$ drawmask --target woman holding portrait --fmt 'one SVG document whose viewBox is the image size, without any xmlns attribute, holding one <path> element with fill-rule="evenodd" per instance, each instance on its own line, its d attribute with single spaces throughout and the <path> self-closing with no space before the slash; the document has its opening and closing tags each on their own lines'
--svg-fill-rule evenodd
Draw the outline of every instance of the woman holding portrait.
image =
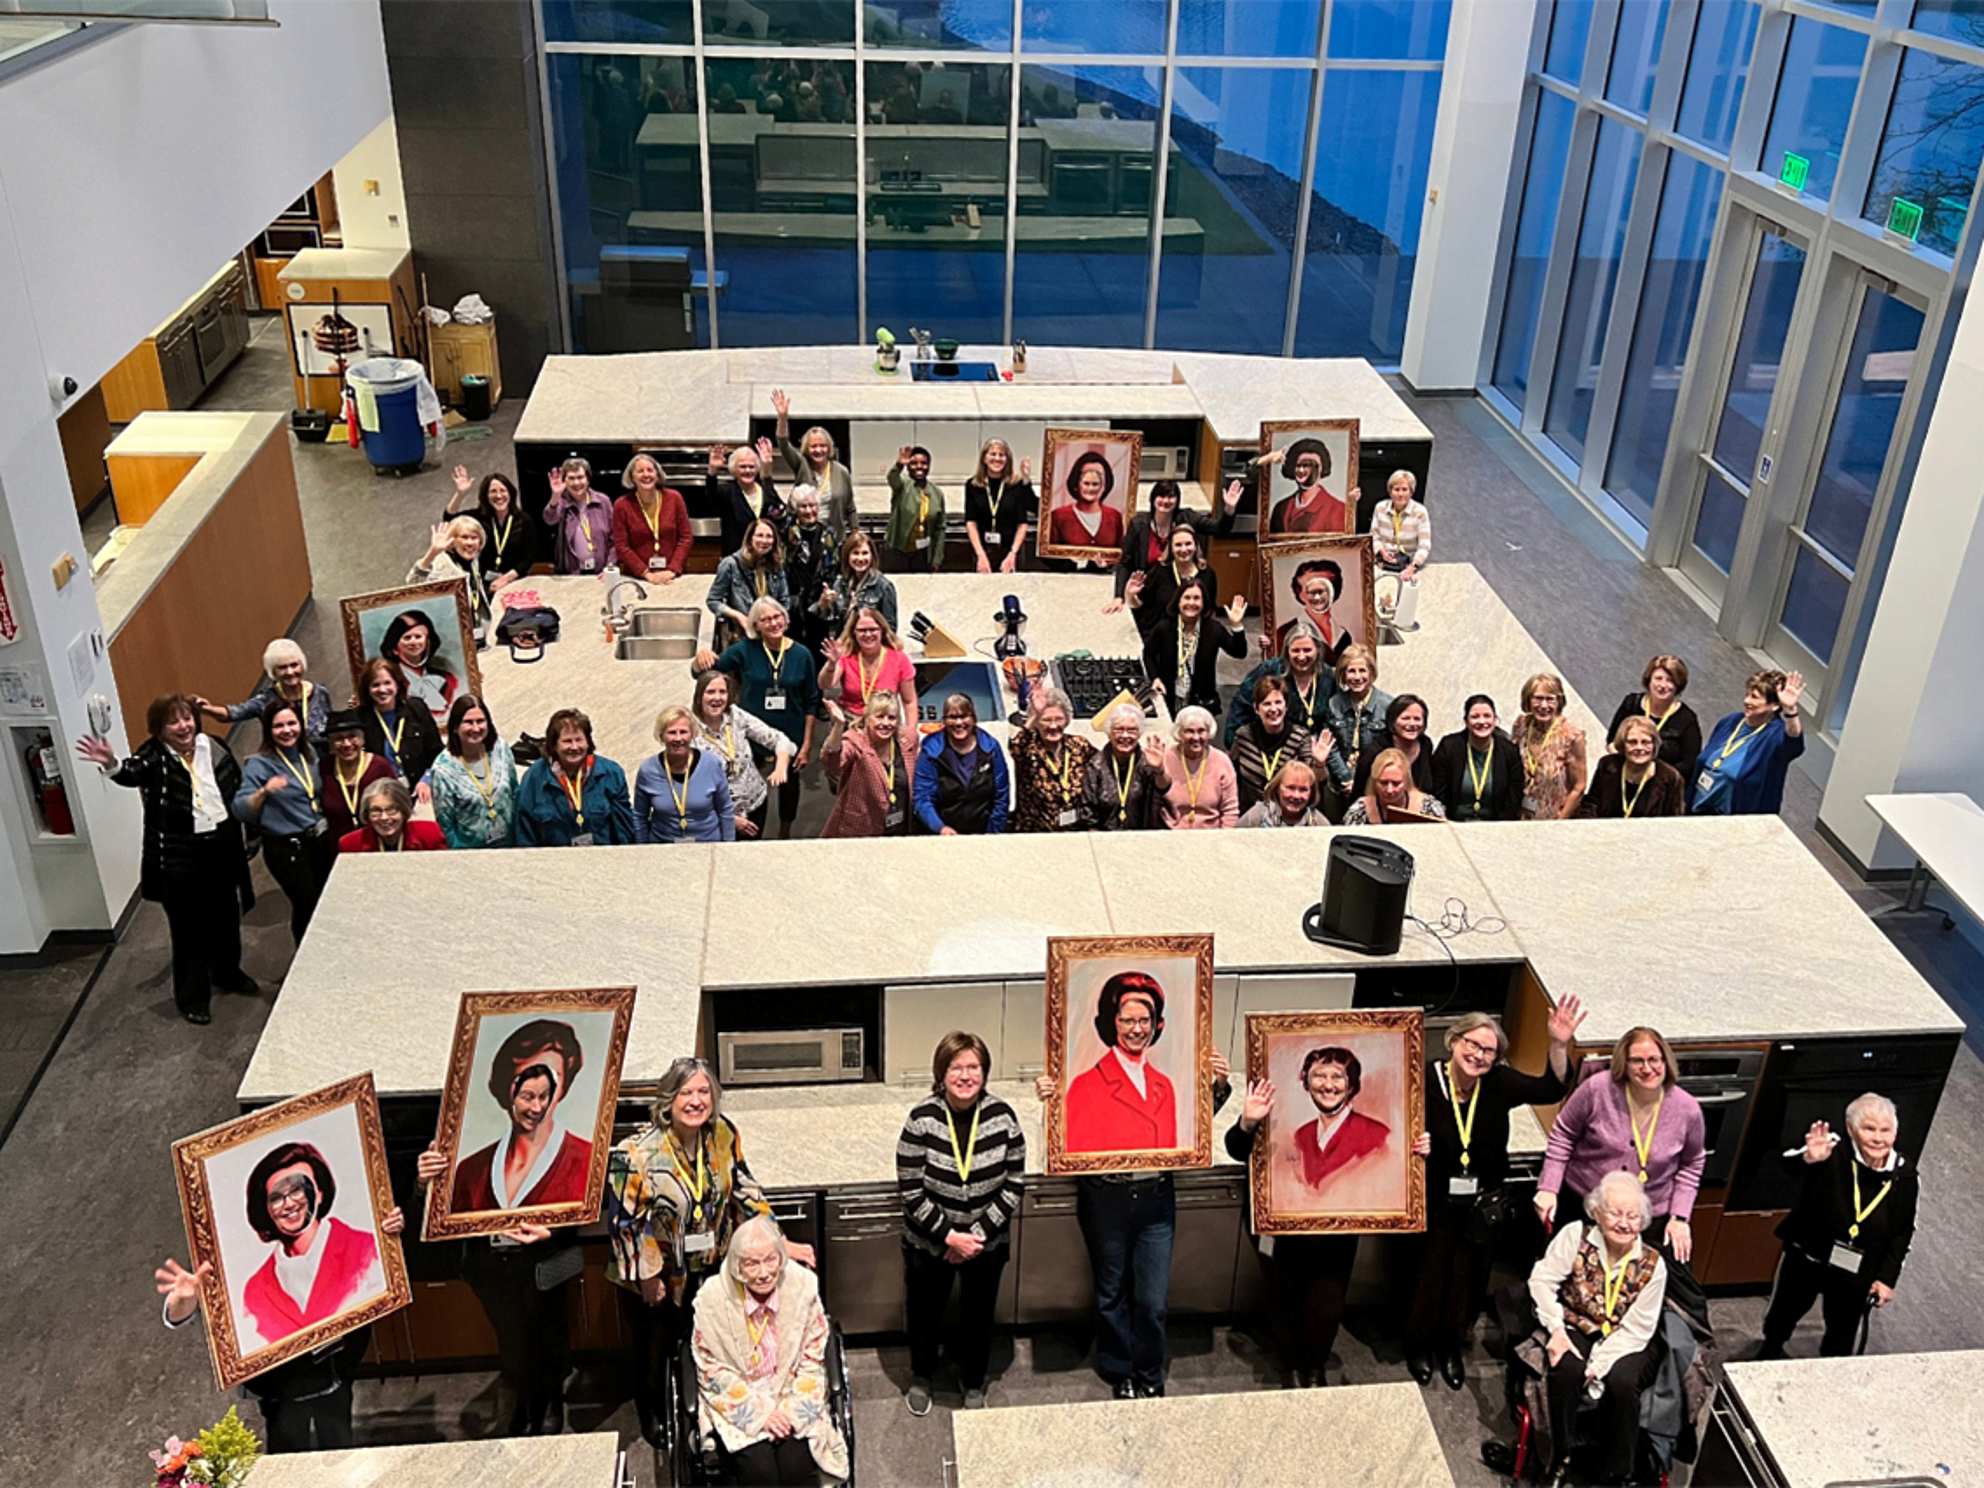
<svg viewBox="0 0 1984 1488">
<path fill-rule="evenodd" d="M 1476 694 L 1465 700 L 1463 716 L 1466 728 L 1443 737 L 1433 753 L 1432 764 L 1436 793 L 1446 807 L 1449 819 L 1457 821 L 1516 821 L 1522 819 L 1523 769 L 1510 736 L 1500 729 L 1494 700 L 1484 694 Z"/>
<path fill-rule="evenodd" d="M 1766 669 L 1749 677 L 1741 711 L 1726 716 L 1715 725 L 1704 745 L 1695 777 L 1691 812 L 1705 815 L 1775 814 L 1781 807 L 1789 766 L 1805 749 L 1799 703 L 1803 690 L 1802 674 Z"/>
<path fill-rule="evenodd" d="M 1160 735 L 1144 733 L 1145 715 L 1140 705 L 1121 701 L 1111 708 L 1107 720 L 1106 745 L 1095 753 L 1084 772 L 1080 803 L 1081 826 L 1089 831 L 1156 830 L 1166 827 L 1162 806 L 1171 783 L 1165 771 L 1165 747 Z"/>
<path fill-rule="evenodd" d="M 336 852 L 323 813 L 324 785 L 322 763 L 305 738 L 302 714 L 295 704 L 280 700 L 263 711 L 260 749 L 243 764 L 240 783 L 231 802 L 234 815 L 244 823 L 253 822 L 261 827 L 265 862 L 289 900 L 292 940 L 299 946 L 329 876 Z"/>
<path fill-rule="evenodd" d="M 1642 691 L 1625 695 L 1613 717 L 1608 732 L 1616 743 L 1620 725 L 1631 716 L 1643 717 L 1655 725 L 1659 741 L 1658 759 L 1678 773 L 1684 784 L 1694 781 L 1702 748 L 1702 732 L 1696 713 L 1679 698 L 1688 685 L 1689 670 L 1685 661 L 1676 655 L 1662 653 L 1651 659 L 1644 670 Z"/>
<path fill-rule="evenodd" d="M 1064 693 L 1042 682 L 1031 687 L 1027 719 L 1010 734 L 1014 785 L 1013 832 L 1050 832 L 1079 830 L 1082 825 L 1081 801 L 1086 772 L 1096 753 L 1094 744 L 1081 733 L 1070 733 L 1073 723 L 1072 703 Z"/>
<path fill-rule="evenodd" d="M 495 848 L 513 846 L 517 797 L 517 779 L 513 753 L 497 733 L 485 702 L 471 693 L 458 696 L 449 714 L 445 751 L 426 775 L 436 820 L 451 849 Z"/>
<path fill-rule="evenodd" d="M 1638 713 L 1626 715 L 1617 726 L 1610 751 L 1598 761 L 1583 809 L 1586 815 L 1602 819 L 1621 819 L 1680 816 L 1684 813 L 1685 793 L 1683 777 L 1658 756 L 1661 734 L 1653 719 Z"/>
<path fill-rule="evenodd" d="M 691 710 L 678 704 L 664 708 L 657 717 L 654 734 L 662 749 L 639 767 L 633 793 L 634 836 L 637 844 L 735 841 L 737 812 L 722 759 L 715 751 L 696 746 L 699 724 Z M 705 676 L 722 679 L 720 672 Z"/>
<path fill-rule="evenodd" d="M 1237 778 L 1230 757 L 1212 744 L 1214 716 L 1204 708 L 1189 704 L 1174 716 L 1173 743 L 1165 752 L 1163 769 L 1169 785 L 1160 808 L 1166 828 L 1174 830 L 1232 829 L 1239 820 Z"/>
<path fill-rule="evenodd" d="M 1204 574 L 1188 578 L 1172 600 L 1170 615 L 1151 630 L 1143 646 L 1143 665 L 1154 689 L 1164 697 L 1174 714 L 1183 707 L 1197 706 L 1217 715 L 1222 708 L 1217 679 L 1218 656 L 1222 653 L 1238 658 L 1246 657 L 1245 596 L 1237 596 L 1224 614 L 1214 609 L 1209 598 L 1211 589 Z"/>
<path fill-rule="evenodd" d="M 1577 815 L 1588 783 L 1585 732 L 1565 718 L 1566 691 L 1560 676 L 1542 672 L 1525 681 L 1520 694 L 1522 713 L 1510 734 L 1522 763 L 1524 782 L 1521 812 L 1522 820 L 1562 820 Z"/>
<path fill-rule="evenodd" d="M 825 704 L 833 724 L 821 751 L 824 768 L 837 794 L 820 838 L 899 836 L 908 834 L 914 775 L 901 735 L 905 709 L 895 693 L 883 691 L 873 694 L 866 709 L 854 720 L 831 698 Z"/>
<path fill-rule="evenodd" d="M 1372 759 L 1365 793 L 1351 803 L 1341 820 L 1344 826 L 1384 825 L 1390 822 L 1410 822 L 1422 819 L 1445 820 L 1447 815 L 1444 805 L 1437 797 L 1422 790 L 1415 782 L 1405 755 L 1399 748 L 1386 748 Z"/>
<path fill-rule="evenodd" d="M 896 1147 L 897 1184 L 904 1212 L 903 1243 L 911 1355 L 907 1408 L 914 1417 L 927 1415 L 932 1405 L 932 1386 L 944 1340 L 944 1316 L 954 1288 L 960 1292 L 960 1323 L 950 1345 L 967 1409 L 983 1408 L 997 1299 L 1021 1200 L 1026 1148 L 1022 1126 L 1011 1105 L 986 1091 L 992 1057 L 985 1042 L 974 1033 L 953 1031 L 940 1040 L 933 1056 L 933 1092 L 909 1112 Z"/>
<path fill-rule="evenodd" d="M 783 548 L 777 526 L 760 517 L 747 524 L 740 548 L 723 558 L 707 592 L 705 605 L 716 619 L 718 636 L 725 645 L 749 638 L 748 612 L 757 600 L 769 597 L 785 605 L 789 597 Z"/>
<path fill-rule="evenodd" d="M 429 714 L 429 722 L 445 717 L 462 680 L 445 657 L 441 636 L 427 611 L 413 608 L 396 616 L 388 625 L 382 640 L 380 656 L 396 665 L 405 698 L 422 705 Z"/>
<path fill-rule="evenodd" d="M 632 807 L 625 772 L 618 763 L 595 755 L 591 721 L 582 711 L 568 707 L 554 712 L 546 726 L 542 756 L 530 765 L 518 787 L 516 838 L 518 846 L 629 846 L 636 841 Z"/>
<path fill-rule="evenodd" d="M 368 661 L 360 676 L 360 692 L 353 705 L 361 710 L 366 750 L 385 759 L 395 773 L 424 800 L 430 794 L 424 783 L 426 773 L 443 749 L 440 733 L 431 714 L 420 704 L 409 706 L 401 672 L 391 661 L 376 657 Z"/>
<path fill-rule="evenodd" d="M 783 788 L 791 774 L 796 747 L 791 739 L 731 701 L 734 685 L 729 674 L 717 669 L 703 672 L 696 681 L 692 708 L 698 747 L 719 759 L 728 782 L 735 816 L 736 840 L 759 840 L 766 824 L 771 790 Z M 773 760 L 769 777 L 759 769 L 760 758 Z"/>
</svg>

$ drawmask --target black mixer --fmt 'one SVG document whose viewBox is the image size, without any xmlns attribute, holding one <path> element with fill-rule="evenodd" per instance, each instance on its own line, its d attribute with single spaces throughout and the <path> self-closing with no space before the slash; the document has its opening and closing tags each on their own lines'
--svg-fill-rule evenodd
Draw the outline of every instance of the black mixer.
<svg viewBox="0 0 1984 1488">
<path fill-rule="evenodd" d="M 1081 655 L 1055 657 L 1050 663 L 1050 676 L 1055 686 L 1069 696 L 1076 718 L 1091 718 L 1126 690 L 1136 698 L 1148 716 L 1155 716 L 1150 687 L 1140 660 L 1132 657 L 1101 657 Z"/>
</svg>

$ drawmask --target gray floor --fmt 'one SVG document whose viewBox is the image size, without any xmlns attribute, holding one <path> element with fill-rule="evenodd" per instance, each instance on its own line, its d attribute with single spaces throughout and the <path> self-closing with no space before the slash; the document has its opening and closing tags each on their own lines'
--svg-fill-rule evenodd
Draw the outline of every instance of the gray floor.
<svg viewBox="0 0 1984 1488">
<path fill-rule="evenodd" d="M 246 966 L 265 986 L 261 998 L 218 997 L 213 1026 L 197 1030 L 172 1015 L 163 917 L 143 905 L 84 998 L 97 952 L 40 972 L 0 972 L 0 1004 L 36 1066 L 73 1011 L 74 1019 L 0 1151 L 0 1252 L 12 1260 L 12 1284 L 0 1292 L 0 1336 L 20 1341 L 0 1433 L 0 1461 L 35 1464 L 37 1483 L 91 1485 L 137 1480 L 159 1439 L 209 1423 L 221 1410 L 197 1328 L 168 1336 L 157 1327 L 150 1272 L 162 1255 L 184 1256 L 184 1233 L 168 1155 L 172 1140 L 234 1115 L 231 1095 L 290 957 L 283 902 L 262 876 L 266 896 L 246 925 Z M 1695 670 L 1689 696 L 1709 718 L 1734 705 L 1751 660 L 1718 640 L 1704 615 L 1664 578 L 1640 566 L 1474 404 L 1424 399 L 1418 409 L 1435 432 L 1439 556 L 1474 561 L 1578 689 L 1602 710 L 1633 686 L 1652 651 L 1678 650 Z M 435 467 L 402 481 L 374 476 L 358 451 L 302 445 L 295 452 L 318 594 L 295 632 L 325 681 L 340 675 L 336 597 L 397 582 L 452 488 L 446 472 L 458 455 L 473 473 L 512 468 L 508 436 L 522 405 L 514 400 L 495 414 L 495 438 L 450 449 Z M 1922 1161 L 1927 1202 L 1911 1265 L 1872 1342 L 1876 1352 L 1984 1346 L 1966 1255 L 1984 1192 L 1984 1065 L 1963 1051 Z M 948 1401 L 920 1422 L 900 1406 L 907 1361 L 900 1347 L 853 1351 L 862 1476 L 873 1484 L 936 1484 L 952 1448 Z M 487 1431 L 495 1409 L 491 1375 L 470 1373 L 363 1383 L 357 1426 L 364 1442 L 474 1436 Z M 1047 1332 L 1001 1344 L 993 1405 L 1103 1398 L 1080 1335 Z M 1189 1393 L 1267 1388 L 1273 1373 L 1254 1331 L 1181 1322 L 1173 1331 L 1173 1390 Z M 1458 1483 L 1500 1482 L 1478 1462 L 1479 1442 L 1506 1429 L 1494 1375 L 1482 1368 L 1463 1394 L 1436 1384 L 1424 1393 Z M 1977 957 L 1929 916 L 1882 923 L 1923 974 L 1953 997 L 1984 982 Z M 291 395 L 281 341 L 262 336 L 210 395 L 205 407 L 288 408 Z M 1352 1312 L 1331 1376 L 1358 1383 L 1401 1378 L 1393 1321 L 1379 1310 Z M 572 1425 L 633 1432 L 617 1378 L 583 1376 L 573 1384 Z M 1738 1357 L 1754 1347 L 1762 1301 L 1719 1300 L 1715 1317 L 1726 1346 Z M 1818 791 L 1795 773 L 1785 815 L 1809 842 Z M 29 1076 L 13 1078 L 0 1043 L 0 1113 L 16 1101 Z M 1893 897 L 1861 886 L 1856 895 L 1871 908 Z M 653 1482 L 651 1465 L 635 1454 L 639 1481 Z M 1836 874 L 1845 867 L 1815 846 Z"/>
</svg>

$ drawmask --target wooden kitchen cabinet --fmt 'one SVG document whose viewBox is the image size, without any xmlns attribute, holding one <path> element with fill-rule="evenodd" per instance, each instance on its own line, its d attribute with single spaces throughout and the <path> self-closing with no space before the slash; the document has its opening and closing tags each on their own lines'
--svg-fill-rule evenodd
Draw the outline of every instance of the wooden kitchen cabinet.
<svg viewBox="0 0 1984 1488">
<path fill-rule="evenodd" d="M 433 381 L 442 398 L 451 405 L 459 406 L 461 399 L 461 381 L 464 376 L 481 376 L 490 384 L 490 405 L 493 410 L 500 402 L 502 389 L 495 322 L 482 324 L 452 323 L 430 327 L 430 344 Z"/>
</svg>

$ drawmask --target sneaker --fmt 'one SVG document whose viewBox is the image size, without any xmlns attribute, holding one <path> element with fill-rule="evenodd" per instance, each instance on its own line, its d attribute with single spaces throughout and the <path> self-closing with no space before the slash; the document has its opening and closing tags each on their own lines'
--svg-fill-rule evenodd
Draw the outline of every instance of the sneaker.
<svg viewBox="0 0 1984 1488">
<path fill-rule="evenodd" d="M 928 1415 L 932 1407 L 932 1395 L 929 1382 L 924 1380 L 914 1380 L 906 1395 L 906 1405 L 911 1415 L 920 1418 Z"/>
<path fill-rule="evenodd" d="M 1138 1382 L 1135 1386 L 1135 1394 L 1138 1399 L 1159 1398 L 1165 1396 L 1165 1385 L 1161 1380 L 1154 1383 Z"/>
<path fill-rule="evenodd" d="M 985 1389 L 966 1389 L 963 1396 L 963 1404 L 965 1409 L 970 1410 L 986 1409 L 988 1403 Z"/>
</svg>

